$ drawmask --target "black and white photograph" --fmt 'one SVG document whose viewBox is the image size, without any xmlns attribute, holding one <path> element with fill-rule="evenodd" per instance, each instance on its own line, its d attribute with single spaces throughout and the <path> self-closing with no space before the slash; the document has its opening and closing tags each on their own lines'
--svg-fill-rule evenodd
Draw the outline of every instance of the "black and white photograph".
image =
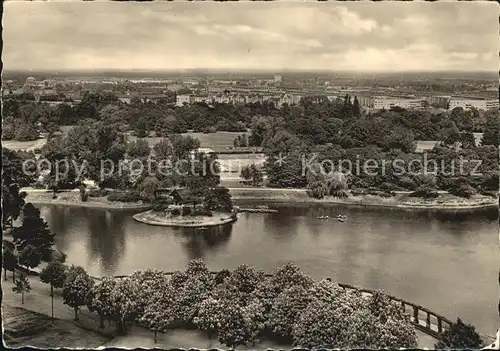
<svg viewBox="0 0 500 351">
<path fill-rule="evenodd" d="M 499 89 L 500 9 L 496 1 L 161 1 L 5 0 L 2 5 L 2 268 L 1 272 L 3 344 L 5 348 L 259 350 L 321 349 L 499 349 L 500 327 L 499 143 L 500 139 Z"/>
</svg>

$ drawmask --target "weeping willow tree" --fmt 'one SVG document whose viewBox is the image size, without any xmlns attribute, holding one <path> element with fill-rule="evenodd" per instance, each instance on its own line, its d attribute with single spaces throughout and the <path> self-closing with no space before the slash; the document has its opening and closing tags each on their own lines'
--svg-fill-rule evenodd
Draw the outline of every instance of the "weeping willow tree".
<svg viewBox="0 0 500 351">
<path fill-rule="evenodd" d="M 326 196 L 333 196 L 335 197 L 344 198 L 348 196 L 347 192 L 348 186 L 347 176 L 344 173 L 332 170 L 328 172 L 318 163 L 311 165 L 306 176 L 307 178 L 307 192 L 310 197 L 322 199 Z"/>
<path fill-rule="evenodd" d="M 335 197 L 344 198 L 348 197 L 347 191 L 348 189 L 348 184 L 347 177 L 344 173 L 340 172 L 330 172 L 327 182 L 328 186 L 328 191 L 329 195 Z"/>
</svg>

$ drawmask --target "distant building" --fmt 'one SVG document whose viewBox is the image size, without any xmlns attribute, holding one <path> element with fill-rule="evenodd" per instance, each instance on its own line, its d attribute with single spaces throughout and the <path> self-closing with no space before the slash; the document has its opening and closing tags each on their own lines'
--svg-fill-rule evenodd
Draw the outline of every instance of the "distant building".
<svg viewBox="0 0 500 351">
<path fill-rule="evenodd" d="M 281 84 L 282 82 L 282 76 L 277 74 L 273 76 L 274 83 L 277 84 Z"/>
<path fill-rule="evenodd" d="M 418 109 L 423 107 L 424 100 L 416 98 L 392 97 L 383 96 L 381 97 L 375 97 L 373 101 L 373 109 L 384 109 L 388 110 L 395 107 L 399 107 L 405 109 Z"/>
<path fill-rule="evenodd" d="M 370 96 L 358 95 L 356 96 L 360 105 L 361 106 L 363 107 L 374 108 L 374 97 Z"/>
<path fill-rule="evenodd" d="M 204 103 L 210 103 L 212 102 L 212 98 L 207 94 L 203 95 L 200 95 L 194 96 L 193 102 Z"/>
<path fill-rule="evenodd" d="M 167 86 L 167 90 L 172 92 L 176 92 L 183 88 L 183 86 L 179 84 L 170 84 Z"/>
<path fill-rule="evenodd" d="M 427 98 L 428 103 L 432 105 L 435 105 L 442 108 L 447 108 L 450 101 L 451 96 L 431 96 Z"/>
<path fill-rule="evenodd" d="M 36 79 L 33 77 L 29 77 L 26 79 L 25 86 L 30 87 L 36 86 L 37 82 L 36 84 Z"/>
<path fill-rule="evenodd" d="M 194 101 L 194 95 L 177 95 L 176 98 L 176 106 L 181 107 L 185 105 L 183 104 L 192 104 Z"/>
<path fill-rule="evenodd" d="M 285 103 L 290 106 L 299 104 L 301 96 L 293 94 L 282 94 L 278 99 L 276 106 L 279 108 L 285 104 Z"/>
<path fill-rule="evenodd" d="M 495 109 L 499 108 L 499 99 L 480 99 L 464 98 L 456 97 L 450 99 L 449 106 L 449 110 L 453 110 L 455 108 L 460 107 L 465 110 L 469 110 L 473 108 L 480 110 L 486 110 Z"/>
</svg>

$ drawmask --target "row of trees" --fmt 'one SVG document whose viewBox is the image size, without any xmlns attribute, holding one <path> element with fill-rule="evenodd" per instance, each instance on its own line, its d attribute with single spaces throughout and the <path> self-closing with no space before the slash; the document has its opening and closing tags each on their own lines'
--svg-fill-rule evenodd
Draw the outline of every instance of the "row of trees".
<svg viewBox="0 0 500 351">
<path fill-rule="evenodd" d="M 62 287 L 63 302 L 74 309 L 76 319 L 78 310 L 84 306 L 101 316 L 101 326 L 105 319 L 116 322 L 118 332 L 126 332 L 128 323 L 136 322 L 150 329 L 156 336 L 173 328 L 194 326 L 206 332 L 209 338 L 217 337 L 220 342 L 229 347 L 236 347 L 240 345 L 255 345 L 261 338 L 270 338 L 291 343 L 297 346 L 309 348 L 324 347 L 367 347 L 371 348 L 392 347 L 415 347 L 417 342 L 416 333 L 408 317 L 381 292 L 368 299 L 363 298 L 360 293 L 346 292 L 336 284 L 328 280 L 317 282 L 300 272 L 297 266 L 288 264 L 278 269 L 270 276 L 245 265 L 239 266 L 232 272 L 224 270 L 215 275 L 211 274 L 201 260 L 192 260 L 185 271 L 179 271 L 170 276 L 160 271 L 139 271 L 126 278 L 103 278 L 95 283 L 81 267 L 68 268 Z M 44 276 L 44 281 L 61 286 L 60 269 L 51 269 L 56 272 L 51 279 Z"/>
<path fill-rule="evenodd" d="M 77 321 L 79 311 L 84 307 L 100 316 L 100 329 L 107 320 L 116 324 L 117 333 L 126 333 L 130 323 L 137 323 L 153 331 L 155 344 L 159 333 L 167 333 L 169 329 L 195 327 L 204 332 L 210 340 L 217 338 L 220 343 L 232 348 L 242 345 L 255 345 L 264 338 L 286 343 L 305 348 L 408 348 L 417 346 L 417 335 L 408 315 L 383 292 L 378 291 L 369 297 L 363 297 L 360 292 L 344 290 L 337 284 L 328 279 L 316 282 L 301 272 L 297 266 L 291 263 L 276 269 L 270 276 L 243 264 L 232 271 L 222 270 L 216 274 L 210 273 L 202 260 L 195 259 L 190 262 L 187 269 L 169 274 L 159 271 L 138 271 L 128 277 L 118 278 L 107 277 L 97 280 L 92 279 L 83 268 L 75 266 L 68 267 L 59 262 L 52 262 L 41 271 L 40 280 L 49 284 L 53 307 L 54 288 L 62 289 L 63 302 L 74 310 Z M 484 343 L 473 327 L 459 320 L 444 332 L 436 346 L 438 348 L 479 348 Z M 30 290 L 29 283 L 24 277 L 17 281 L 13 289 L 22 294 Z"/>
</svg>

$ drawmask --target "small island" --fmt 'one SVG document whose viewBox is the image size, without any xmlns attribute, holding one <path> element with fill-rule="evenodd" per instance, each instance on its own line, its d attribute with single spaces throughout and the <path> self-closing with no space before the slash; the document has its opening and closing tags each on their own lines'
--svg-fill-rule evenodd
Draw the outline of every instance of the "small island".
<svg viewBox="0 0 500 351">
<path fill-rule="evenodd" d="M 145 224 L 161 226 L 176 227 L 204 228 L 228 224 L 237 220 L 237 212 L 232 206 L 229 193 L 226 188 L 219 187 L 215 187 L 207 190 L 204 198 L 197 196 L 190 188 L 178 188 L 158 189 L 155 193 L 155 199 L 151 210 L 139 213 L 133 216 L 134 219 Z"/>
</svg>

